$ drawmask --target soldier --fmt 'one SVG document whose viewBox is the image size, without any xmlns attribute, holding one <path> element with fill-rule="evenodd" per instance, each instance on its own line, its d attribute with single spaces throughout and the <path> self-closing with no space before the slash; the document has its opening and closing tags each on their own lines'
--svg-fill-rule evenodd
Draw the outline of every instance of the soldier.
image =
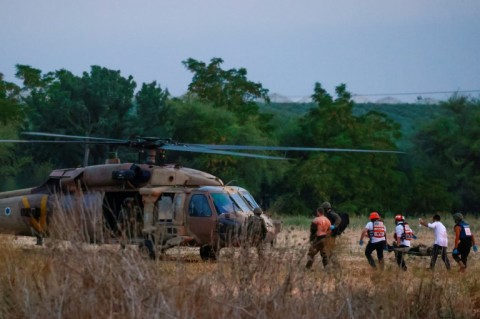
<svg viewBox="0 0 480 319">
<path fill-rule="evenodd" d="M 309 269 L 312 267 L 314 260 L 315 256 L 319 251 L 322 258 L 322 263 L 325 268 L 328 264 L 328 257 L 326 247 L 326 241 L 327 235 L 329 235 L 331 231 L 331 224 L 329 220 L 324 215 L 324 209 L 320 206 L 316 211 L 316 216 L 313 220 L 311 224 L 310 233 L 310 247 L 308 253 L 306 268 Z"/>
<path fill-rule="evenodd" d="M 334 250 L 336 245 L 336 230 L 340 225 L 342 220 L 341 218 L 332 207 L 330 203 L 326 201 L 322 203 L 320 207 L 324 210 L 324 214 L 329 220 L 331 224 L 330 228 L 331 232 L 329 236 L 327 236 L 326 243 L 326 250 L 330 260 L 333 262 L 337 262 L 333 255 Z"/>
<path fill-rule="evenodd" d="M 475 238 L 472 232 L 468 223 L 464 219 L 463 215 L 461 213 L 457 213 L 453 215 L 455 223 L 456 223 L 454 227 L 455 234 L 454 249 L 452 255 L 455 261 L 459 264 L 460 267 L 459 272 L 465 272 L 467 265 L 467 261 L 470 250 L 473 246 L 474 253 L 475 252 L 479 251 L 475 243 Z"/>
<path fill-rule="evenodd" d="M 265 221 L 261 216 L 263 212 L 262 212 L 261 208 L 258 207 L 253 210 L 254 214 L 250 216 L 247 220 L 247 227 L 246 225 L 247 237 L 246 239 L 247 243 L 247 247 L 256 247 L 259 257 L 263 258 L 264 242 L 267 233 L 267 229 Z"/>
<path fill-rule="evenodd" d="M 439 253 L 441 252 L 441 257 L 445 264 L 447 270 L 450 270 L 450 263 L 447 255 L 448 239 L 447 231 L 444 225 L 440 222 L 441 218 L 440 215 L 437 214 L 433 216 L 433 223 L 427 223 L 420 218 L 419 223 L 424 226 L 434 230 L 435 239 L 434 240 L 433 252 L 430 265 L 430 269 L 434 270 L 437 258 Z"/>
<path fill-rule="evenodd" d="M 370 265 L 374 268 L 376 268 L 375 262 L 372 256 L 373 251 L 376 251 L 378 261 L 381 269 L 383 270 L 384 266 L 384 261 L 383 252 L 387 244 L 386 237 L 386 228 L 378 213 L 379 212 L 372 212 L 369 217 L 370 221 L 366 225 L 362 233 L 359 241 L 359 245 L 362 246 L 363 244 L 363 238 L 368 237 L 369 241 L 365 249 L 365 255 Z"/>
</svg>

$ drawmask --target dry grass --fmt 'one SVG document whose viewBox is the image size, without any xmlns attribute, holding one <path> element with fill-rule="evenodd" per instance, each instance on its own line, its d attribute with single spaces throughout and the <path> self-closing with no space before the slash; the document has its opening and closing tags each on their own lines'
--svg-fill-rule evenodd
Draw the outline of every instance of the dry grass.
<svg viewBox="0 0 480 319">
<path fill-rule="evenodd" d="M 172 249 L 167 259 L 153 261 L 146 259 L 133 246 L 123 250 L 117 245 L 91 245 L 47 239 L 43 247 L 34 246 L 35 239 L 15 239 L 11 236 L 0 236 L 0 318 L 392 318 L 480 318 L 480 279 L 478 275 L 480 264 L 476 255 L 471 257 L 469 268 L 465 274 L 459 274 L 452 260 L 453 271 L 447 272 L 441 260 L 437 261 L 437 270 L 433 273 L 428 270 L 429 257 L 408 257 L 409 271 L 405 272 L 398 271 L 392 254 L 387 254 L 386 269 L 382 272 L 370 268 L 357 242 L 360 235 L 360 228 L 350 229 L 337 240 L 337 263 L 324 270 L 317 256 L 313 271 L 304 270 L 306 250 L 308 246 L 306 229 L 292 228 L 283 231 L 275 248 L 266 250 L 265 259 L 258 259 L 255 251 L 224 250 L 217 262 L 201 262 L 197 249 Z M 431 244 L 434 236 L 427 230 L 422 230 L 419 236 L 425 244 Z"/>
</svg>

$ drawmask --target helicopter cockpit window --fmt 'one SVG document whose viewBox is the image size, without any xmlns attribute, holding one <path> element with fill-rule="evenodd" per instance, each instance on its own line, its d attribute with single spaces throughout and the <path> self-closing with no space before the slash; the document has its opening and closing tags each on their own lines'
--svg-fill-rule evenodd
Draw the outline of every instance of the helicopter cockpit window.
<svg viewBox="0 0 480 319">
<path fill-rule="evenodd" d="M 189 206 L 189 215 L 195 217 L 207 217 L 212 216 L 212 212 L 207 199 L 205 195 L 201 194 L 195 194 L 197 195 L 193 195 L 190 201 Z"/>
<path fill-rule="evenodd" d="M 247 205 L 246 200 L 241 197 L 238 193 L 232 193 L 234 194 L 230 194 L 230 195 L 232 199 L 239 208 L 244 212 L 252 211 L 251 210 L 251 208 Z"/>
<path fill-rule="evenodd" d="M 251 194 L 247 191 L 242 191 L 240 192 L 242 196 L 247 202 L 251 207 L 253 209 L 259 206 Z"/>
<path fill-rule="evenodd" d="M 235 203 L 227 193 L 212 193 L 211 196 L 212 196 L 215 208 L 216 209 L 218 214 L 228 213 L 236 211 L 240 210 L 239 209 L 238 205 Z"/>
</svg>

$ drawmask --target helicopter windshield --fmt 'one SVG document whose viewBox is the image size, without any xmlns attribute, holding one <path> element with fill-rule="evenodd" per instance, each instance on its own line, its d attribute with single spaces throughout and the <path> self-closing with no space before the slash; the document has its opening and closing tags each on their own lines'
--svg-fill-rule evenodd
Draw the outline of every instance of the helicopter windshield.
<svg viewBox="0 0 480 319">
<path fill-rule="evenodd" d="M 241 190 L 240 193 L 245 201 L 248 203 L 252 210 L 255 208 L 259 207 L 259 206 L 253 197 L 249 192 L 245 190 Z"/>
<path fill-rule="evenodd" d="M 237 193 L 233 193 L 229 195 L 231 198 L 243 212 L 247 212 L 252 210 L 251 209 L 247 204 L 245 200 Z"/>
<path fill-rule="evenodd" d="M 237 210 L 239 210 L 239 206 L 235 203 L 227 193 L 211 193 L 213 200 L 215 208 L 216 209 L 218 214 L 228 213 L 233 212 Z"/>
</svg>

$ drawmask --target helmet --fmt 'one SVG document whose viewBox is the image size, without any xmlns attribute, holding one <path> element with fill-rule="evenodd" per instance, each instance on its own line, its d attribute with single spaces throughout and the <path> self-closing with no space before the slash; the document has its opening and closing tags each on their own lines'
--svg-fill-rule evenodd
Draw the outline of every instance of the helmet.
<svg viewBox="0 0 480 319">
<path fill-rule="evenodd" d="M 378 212 L 372 212 L 370 215 L 370 220 L 376 219 L 380 219 L 380 214 L 379 216 Z"/>
<path fill-rule="evenodd" d="M 460 213 L 455 213 L 453 216 L 455 222 L 459 222 L 459 221 L 463 220 L 463 215 Z"/>
<path fill-rule="evenodd" d="M 404 217 L 400 214 L 396 214 L 394 218 L 396 222 L 399 222 L 404 221 Z"/>
<path fill-rule="evenodd" d="M 326 201 L 327 202 L 322 203 L 321 206 L 322 208 L 327 209 L 331 209 L 332 207 L 330 203 Z"/>
<path fill-rule="evenodd" d="M 257 215 L 261 215 L 263 213 L 261 209 L 262 208 L 256 207 L 253 211 L 254 214 Z"/>
</svg>

